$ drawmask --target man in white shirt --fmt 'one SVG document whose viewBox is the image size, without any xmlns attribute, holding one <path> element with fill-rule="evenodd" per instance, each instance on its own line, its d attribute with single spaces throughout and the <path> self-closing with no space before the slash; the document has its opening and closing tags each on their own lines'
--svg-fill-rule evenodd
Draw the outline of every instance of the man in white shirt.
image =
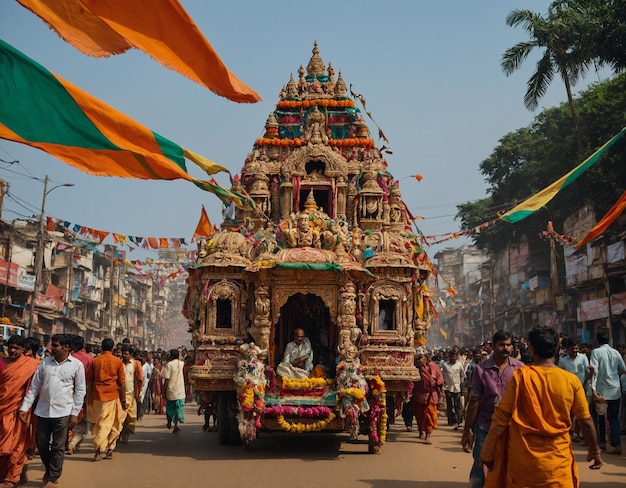
<svg viewBox="0 0 626 488">
<path fill-rule="evenodd" d="M 119 441 L 122 445 L 128 443 L 130 435 L 135 433 L 138 410 L 138 400 L 140 396 L 143 380 L 143 373 L 141 363 L 133 358 L 134 348 L 128 344 L 122 345 L 122 359 L 125 377 L 125 387 L 126 413 Z"/>
<path fill-rule="evenodd" d="M 174 425 L 172 433 L 177 434 L 180 430 L 178 423 L 184 423 L 185 384 L 183 367 L 185 363 L 179 359 L 180 354 L 178 349 L 172 349 L 169 354 L 169 361 L 164 368 L 162 374 L 164 381 L 163 391 L 165 392 L 166 404 L 167 428 L 170 429 L 173 422 Z"/>
<path fill-rule="evenodd" d="M 313 357 L 312 347 L 309 339 L 305 337 L 305 333 L 303 329 L 299 328 L 294 331 L 294 341 L 288 343 L 285 350 L 281 363 L 277 367 L 276 372 L 278 376 L 292 378 L 308 378 L 313 368 L 312 356 Z"/>
<path fill-rule="evenodd" d="M 52 356 L 42 360 L 33 378 L 30 388 L 21 405 L 19 415 L 24 422 L 29 423 L 29 412 L 38 396 L 38 402 L 33 413 L 37 416 L 36 444 L 46 471 L 43 479 L 45 488 L 56 488 L 61 475 L 68 433 L 77 423 L 78 415 L 82 408 L 86 392 L 85 371 L 82 362 L 70 355 L 71 337 L 64 334 L 56 334 L 51 337 Z"/>
<path fill-rule="evenodd" d="M 461 403 L 461 390 L 464 377 L 464 364 L 459 359 L 459 350 L 453 349 L 450 353 L 448 361 L 443 364 L 442 371 L 444 379 L 444 388 L 446 399 L 446 406 L 448 418 L 448 425 L 454 425 L 454 430 L 458 430 L 463 419 L 463 413 Z"/>
<path fill-rule="evenodd" d="M 596 335 L 597 342 L 601 345 L 591 352 L 590 364 L 593 368 L 594 374 L 591 380 L 592 398 L 593 402 L 607 402 L 607 415 L 610 427 L 610 436 L 611 448 L 607 448 L 607 454 L 621 455 L 622 451 L 620 439 L 619 414 L 619 407 L 621 399 L 621 392 L 620 375 L 626 374 L 626 367 L 623 359 L 618 351 L 609 346 L 609 335 L 607 331 L 599 331 Z M 605 416 L 598 415 L 598 429 L 599 443 L 604 445 L 605 435 Z"/>
</svg>

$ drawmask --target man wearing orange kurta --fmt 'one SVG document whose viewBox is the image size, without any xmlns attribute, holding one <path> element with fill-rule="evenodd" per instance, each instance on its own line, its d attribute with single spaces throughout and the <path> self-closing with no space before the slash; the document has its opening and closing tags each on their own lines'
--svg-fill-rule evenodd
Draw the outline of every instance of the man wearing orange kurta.
<svg viewBox="0 0 626 488">
<path fill-rule="evenodd" d="M 124 371 L 122 361 L 111 353 L 115 343 L 112 339 L 107 338 L 102 341 L 102 354 L 94 358 L 91 369 L 87 378 L 87 410 L 91 425 L 95 454 L 93 461 L 98 461 L 102 459 L 101 452 L 106 452 L 106 458 L 112 458 L 121 429 L 125 413 L 126 404 L 124 388 L 125 384 Z"/>
<path fill-rule="evenodd" d="M 553 327 L 537 326 L 529 332 L 530 349 L 534 363 L 516 370 L 500 402 L 495 409 L 490 428 L 481 455 L 481 460 L 490 470 L 486 476 L 485 487 L 510 488 L 524 487 L 543 488 L 575 488 L 579 486 L 578 471 L 573 452 L 570 434 L 572 416 L 577 417 L 589 446 L 587 460 L 592 462 L 591 469 L 599 469 L 602 464 L 595 428 L 590 415 L 584 390 L 578 378 L 574 375 L 557 367 L 554 362 L 554 356 L 559 342 L 558 334 Z"/>
<path fill-rule="evenodd" d="M 26 448 L 32 444 L 32 435 L 28 425 L 20 420 L 18 411 L 27 392 L 34 374 L 39 365 L 39 361 L 31 357 L 24 356 L 24 338 L 15 334 L 9 338 L 7 343 L 8 357 L 4 359 L 6 366 L 0 370 L 0 479 L 3 483 L 1 488 L 14 488 L 19 481 L 26 464 Z"/>
</svg>

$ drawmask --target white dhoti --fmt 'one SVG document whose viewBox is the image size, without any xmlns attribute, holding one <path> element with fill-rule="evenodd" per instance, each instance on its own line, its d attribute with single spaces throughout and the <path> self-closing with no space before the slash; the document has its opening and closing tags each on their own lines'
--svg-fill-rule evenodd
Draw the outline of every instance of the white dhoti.
<svg viewBox="0 0 626 488">
<path fill-rule="evenodd" d="M 308 371 L 292 366 L 290 363 L 282 361 L 277 367 L 276 372 L 278 376 L 292 378 L 296 379 L 307 378 L 310 376 Z"/>
</svg>

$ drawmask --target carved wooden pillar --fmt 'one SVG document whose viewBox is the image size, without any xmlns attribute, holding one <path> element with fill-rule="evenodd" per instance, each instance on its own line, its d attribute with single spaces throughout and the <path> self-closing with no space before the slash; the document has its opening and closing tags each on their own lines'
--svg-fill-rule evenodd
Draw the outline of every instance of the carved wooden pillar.
<svg viewBox="0 0 626 488">
<path fill-rule="evenodd" d="M 336 199 L 336 218 L 340 220 L 346 218 L 346 196 L 347 186 L 345 182 L 338 182 L 336 185 L 336 190 L 337 194 Z"/>
<path fill-rule="evenodd" d="M 281 218 L 285 219 L 289 217 L 293 210 L 293 186 L 291 182 L 286 181 L 281 185 L 282 189 L 282 202 L 281 206 L 282 214 Z"/>
</svg>

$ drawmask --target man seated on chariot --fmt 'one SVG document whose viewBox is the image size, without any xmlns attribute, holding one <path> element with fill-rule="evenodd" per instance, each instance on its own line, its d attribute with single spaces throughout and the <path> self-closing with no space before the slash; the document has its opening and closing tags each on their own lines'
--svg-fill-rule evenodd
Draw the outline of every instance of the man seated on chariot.
<svg viewBox="0 0 626 488">
<path fill-rule="evenodd" d="M 309 339 L 305 337 L 304 329 L 297 328 L 294 332 L 294 341 L 288 343 L 285 349 L 283 358 L 276 370 L 277 376 L 292 378 L 308 378 L 313 367 L 312 359 L 313 355 L 312 347 Z"/>
</svg>

